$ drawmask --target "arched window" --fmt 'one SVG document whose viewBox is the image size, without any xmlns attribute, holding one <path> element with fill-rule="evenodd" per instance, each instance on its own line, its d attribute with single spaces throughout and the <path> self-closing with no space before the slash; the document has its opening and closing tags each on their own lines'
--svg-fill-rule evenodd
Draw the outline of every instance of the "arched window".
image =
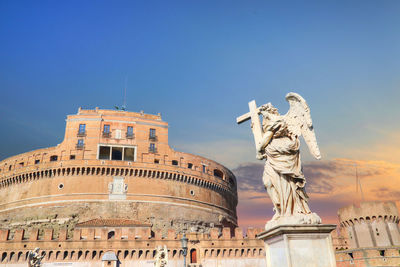
<svg viewBox="0 0 400 267">
<path fill-rule="evenodd" d="M 108 237 L 106 238 L 110 239 L 113 239 L 115 235 L 115 231 L 112 231 L 108 232 Z"/>
<path fill-rule="evenodd" d="M 223 179 L 223 172 L 217 169 L 214 169 L 214 176 L 219 178 L 222 179 Z"/>
</svg>

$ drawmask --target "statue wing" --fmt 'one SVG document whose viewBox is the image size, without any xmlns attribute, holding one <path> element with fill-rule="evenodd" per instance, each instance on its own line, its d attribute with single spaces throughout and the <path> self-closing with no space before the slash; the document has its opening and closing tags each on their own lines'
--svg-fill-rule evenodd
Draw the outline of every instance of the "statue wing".
<svg viewBox="0 0 400 267">
<path fill-rule="evenodd" d="M 299 94 L 290 92 L 286 96 L 286 100 L 290 103 L 290 108 L 288 112 L 285 116 L 285 120 L 288 126 L 289 131 L 298 136 L 302 135 L 311 153 L 316 159 L 320 159 L 321 157 L 320 151 L 317 142 L 314 131 L 311 117 L 309 108 L 306 102 Z"/>
</svg>

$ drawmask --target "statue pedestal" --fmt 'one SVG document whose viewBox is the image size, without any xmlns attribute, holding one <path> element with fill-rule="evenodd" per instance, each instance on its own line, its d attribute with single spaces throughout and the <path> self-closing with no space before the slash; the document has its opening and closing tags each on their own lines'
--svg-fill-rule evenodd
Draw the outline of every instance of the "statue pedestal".
<svg viewBox="0 0 400 267">
<path fill-rule="evenodd" d="M 336 267 L 336 262 L 330 233 L 336 228 L 336 225 L 315 224 L 311 225 L 301 224 L 303 225 L 296 224 L 298 225 L 279 225 L 257 235 L 257 238 L 264 240 L 265 246 L 267 267 Z"/>
</svg>

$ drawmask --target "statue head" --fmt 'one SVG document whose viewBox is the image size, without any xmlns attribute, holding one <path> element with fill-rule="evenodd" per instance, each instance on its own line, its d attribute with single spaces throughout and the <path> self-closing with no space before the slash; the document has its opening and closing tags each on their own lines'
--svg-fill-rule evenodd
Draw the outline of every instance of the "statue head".
<svg viewBox="0 0 400 267">
<path fill-rule="evenodd" d="M 260 109 L 262 114 L 264 118 L 268 119 L 272 119 L 270 118 L 276 116 L 280 116 L 280 115 L 278 111 L 271 103 L 267 103 L 267 104 L 262 105 Z"/>
</svg>

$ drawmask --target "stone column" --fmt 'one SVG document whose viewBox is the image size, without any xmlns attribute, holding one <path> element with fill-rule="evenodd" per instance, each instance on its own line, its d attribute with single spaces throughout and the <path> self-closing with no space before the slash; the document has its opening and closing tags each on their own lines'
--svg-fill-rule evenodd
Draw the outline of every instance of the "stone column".
<svg viewBox="0 0 400 267">
<path fill-rule="evenodd" d="M 296 225 L 279 225 L 257 235 L 257 238 L 264 240 L 265 246 L 267 267 L 336 267 L 336 262 L 330 233 L 336 228 L 336 225 L 312 224 L 314 225 L 298 224 Z"/>
</svg>

